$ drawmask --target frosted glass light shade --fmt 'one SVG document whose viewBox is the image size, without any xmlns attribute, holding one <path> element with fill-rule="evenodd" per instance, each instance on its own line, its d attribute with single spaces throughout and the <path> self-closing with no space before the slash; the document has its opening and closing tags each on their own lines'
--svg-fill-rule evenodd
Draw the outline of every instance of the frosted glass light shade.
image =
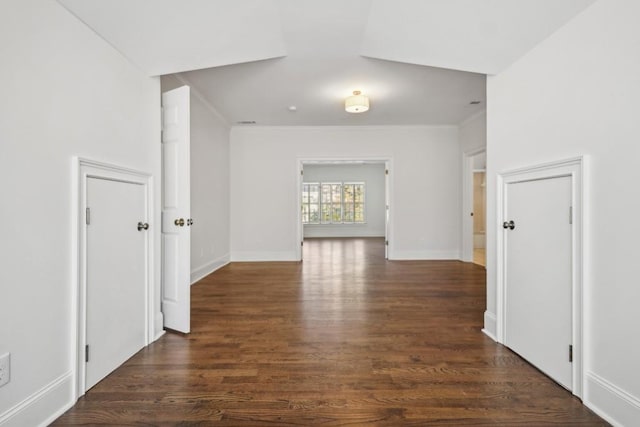
<svg viewBox="0 0 640 427">
<path fill-rule="evenodd" d="M 369 108 L 369 100 L 367 96 L 362 95 L 360 91 L 354 91 L 352 96 L 345 99 L 345 110 L 350 113 L 357 113 L 366 112 Z"/>
</svg>

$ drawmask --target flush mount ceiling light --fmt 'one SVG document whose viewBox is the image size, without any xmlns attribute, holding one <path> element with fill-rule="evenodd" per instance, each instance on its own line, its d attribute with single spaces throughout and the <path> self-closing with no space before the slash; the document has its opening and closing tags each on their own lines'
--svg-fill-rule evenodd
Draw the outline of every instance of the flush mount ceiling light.
<svg viewBox="0 0 640 427">
<path fill-rule="evenodd" d="M 354 91 L 352 96 L 345 99 L 345 110 L 350 113 L 359 113 L 366 112 L 369 108 L 369 97 L 362 95 L 360 91 Z"/>
</svg>

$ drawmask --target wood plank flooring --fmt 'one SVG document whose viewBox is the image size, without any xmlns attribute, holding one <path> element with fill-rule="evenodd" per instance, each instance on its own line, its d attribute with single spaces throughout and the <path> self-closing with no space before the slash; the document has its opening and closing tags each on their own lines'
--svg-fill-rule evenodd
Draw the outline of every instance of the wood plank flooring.
<svg viewBox="0 0 640 427">
<path fill-rule="evenodd" d="M 192 286 L 192 333 L 185 336 L 170 333 L 136 355 L 91 390 L 53 425 L 224 425 L 228 426 L 389 425 L 482 425 L 486 426 L 547 425 L 607 426 L 576 398 L 504 347 L 493 342 L 481 332 L 485 298 L 484 267 L 455 261 L 385 261 L 381 239 L 315 239 L 304 241 L 304 263 L 232 263 Z"/>
</svg>

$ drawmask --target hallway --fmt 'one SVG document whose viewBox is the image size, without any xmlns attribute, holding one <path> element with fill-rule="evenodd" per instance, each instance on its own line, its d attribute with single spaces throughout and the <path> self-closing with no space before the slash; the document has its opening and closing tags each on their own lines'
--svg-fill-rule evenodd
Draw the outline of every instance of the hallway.
<svg viewBox="0 0 640 427">
<path fill-rule="evenodd" d="M 608 425 L 566 391 L 504 347 L 495 343 L 481 332 L 485 302 L 484 267 L 457 261 L 385 261 L 383 239 L 305 239 L 303 262 L 232 263 L 192 286 L 192 334 L 184 336 L 170 333 L 137 354 L 80 399 L 55 425 L 103 424 L 118 425 L 141 423 L 148 425 L 311 425 L 512 425 L 520 423 L 592 426 Z"/>
</svg>

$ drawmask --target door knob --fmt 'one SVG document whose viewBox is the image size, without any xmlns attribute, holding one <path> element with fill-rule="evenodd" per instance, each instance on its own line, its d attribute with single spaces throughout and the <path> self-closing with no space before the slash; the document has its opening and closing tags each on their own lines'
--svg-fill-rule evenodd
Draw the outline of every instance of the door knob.
<svg viewBox="0 0 640 427">
<path fill-rule="evenodd" d="M 184 226 L 185 222 L 186 221 L 182 218 L 179 218 L 174 221 L 174 223 L 176 226 L 180 226 L 180 227 Z"/>
<path fill-rule="evenodd" d="M 503 222 L 503 227 L 504 229 L 508 229 L 512 230 L 515 228 L 515 224 L 513 220 L 506 222 L 508 221 Z"/>
<path fill-rule="evenodd" d="M 144 230 L 148 230 L 149 226 L 149 224 L 148 223 L 138 222 L 137 227 L 138 231 Z"/>
</svg>

